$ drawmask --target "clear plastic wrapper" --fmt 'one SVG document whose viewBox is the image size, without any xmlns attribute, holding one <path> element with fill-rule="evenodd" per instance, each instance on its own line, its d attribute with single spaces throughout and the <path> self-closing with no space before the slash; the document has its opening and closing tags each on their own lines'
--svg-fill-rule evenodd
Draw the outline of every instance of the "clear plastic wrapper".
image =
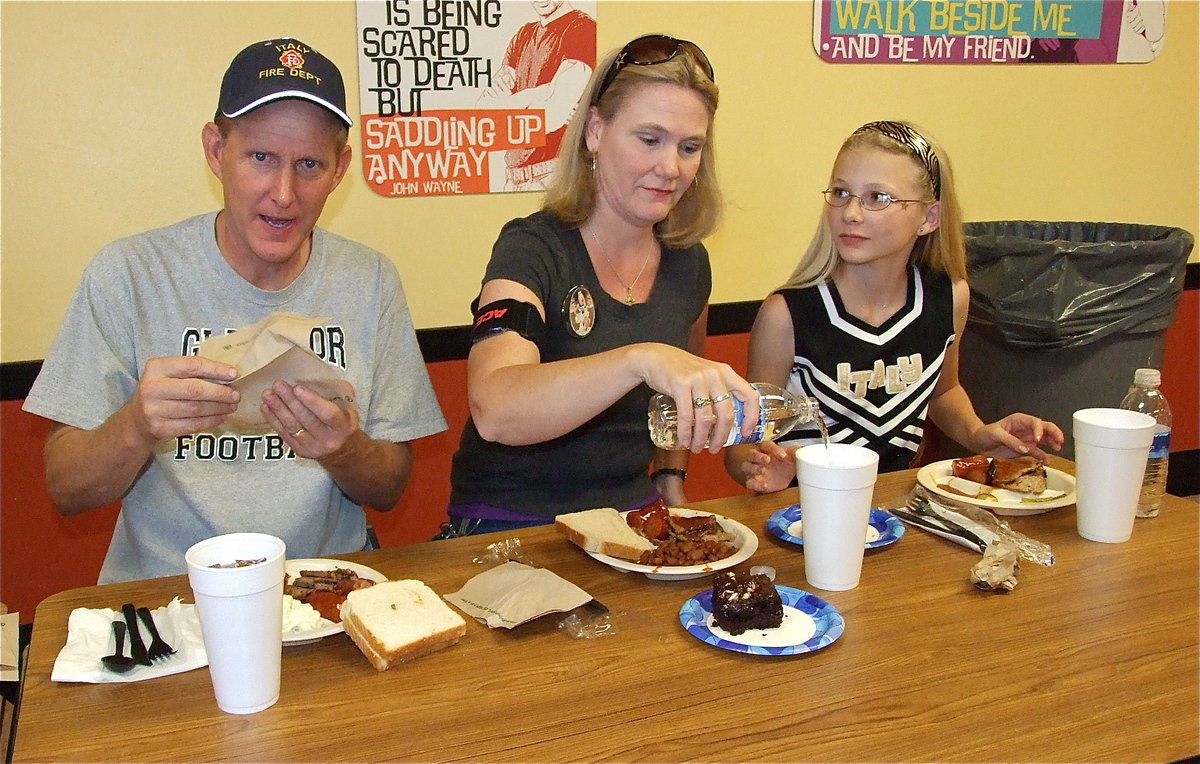
<svg viewBox="0 0 1200 764">
<path fill-rule="evenodd" d="M 510 561 L 522 563 L 532 567 L 536 567 L 532 560 L 526 556 L 519 537 L 512 537 L 486 546 L 482 554 L 472 559 L 476 564 L 480 564 L 489 568 L 504 564 Z"/>
<path fill-rule="evenodd" d="M 591 639 L 612 636 L 618 633 L 618 625 L 611 612 L 602 603 L 594 599 L 583 606 L 563 615 L 558 622 L 558 628 L 564 633 L 573 638 Z"/>
<path fill-rule="evenodd" d="M 1049 545 L 1031 538 L 1013 529 L 986 509 L 931 493 L 918 484 L 910 494 L 908 507 L 919 515 L 931 516 L 945 524 L 975 535 L 981 541 L 981 551 L 994 541 L 1006 541 L 1013 545 L 1022 559 L 1044 566 L 1052 565 L 1056 561 Z"/>
</svg>

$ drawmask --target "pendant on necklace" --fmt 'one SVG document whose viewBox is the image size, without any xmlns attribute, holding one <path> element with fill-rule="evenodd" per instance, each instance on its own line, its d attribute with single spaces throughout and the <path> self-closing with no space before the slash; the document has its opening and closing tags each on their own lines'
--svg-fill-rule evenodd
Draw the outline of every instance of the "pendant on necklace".
<svg viewBox="0 0 1200 764">
<path fill-rule="evenodd" d="M 598 250 L 606 262 L 621 286 L 626 289 L 626 294 L 623 300 L 625 304 L 631 306 L 635 304 L 634 290 L 646 269 L 650 259 L 650 252 L 643 259 L 641 268 L 631 284 L 627 285 L 604 249 L 594 231 L 589 227 L 587 230 L 595 243 Z"/>
<path fill-rule="evenodd" d="M 594 299 L 589 290 L 580 284 L 570 289 L 563 301 L 561 312 L 565 318 L 569 332 L 576 338 L 585 338 L 590 334 L 596 323 L 596 309 Z"/>
</svg>

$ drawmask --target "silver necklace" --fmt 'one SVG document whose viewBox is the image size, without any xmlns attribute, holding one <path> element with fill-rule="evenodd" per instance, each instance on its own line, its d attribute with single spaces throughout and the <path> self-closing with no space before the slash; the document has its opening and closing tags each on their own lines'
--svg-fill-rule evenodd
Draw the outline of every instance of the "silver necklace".
<svg viewBox="0 0 1200 764">
<path fill-rule="evenodd" d="M 635 304 L 634 289 L 644 272 L 648 264 L 651 252 L 647 254 L 637 275 L 631 284 L 626 284 L 618 271 L 615 267 L 591 226 L 589 226 L 588 231 L 605 261 L 609 266 L 621 285 L 626 291 L 624 302 L 628 305 Z"/>
</svg>

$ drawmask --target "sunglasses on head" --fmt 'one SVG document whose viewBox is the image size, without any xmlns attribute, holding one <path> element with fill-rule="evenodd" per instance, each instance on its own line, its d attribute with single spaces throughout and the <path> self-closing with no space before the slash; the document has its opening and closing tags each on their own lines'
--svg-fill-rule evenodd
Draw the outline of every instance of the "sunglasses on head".
<svg viewBox="0 0 1200 764">
<path fill-rule="evenodd" d="M 714 71 L 708 58 L 698 46 L 689 41 L 677 39 L 666 35 L 655 34 L 640 37 L 625 45 L 609 67 L 604 76 L 591 105 L 597 104 L 623 68 L 630 65 L 648 66 L 666 63 L 686 51 L 696 63 L 700 65 L 709 79 L 715 81 Z"/>
</svg>

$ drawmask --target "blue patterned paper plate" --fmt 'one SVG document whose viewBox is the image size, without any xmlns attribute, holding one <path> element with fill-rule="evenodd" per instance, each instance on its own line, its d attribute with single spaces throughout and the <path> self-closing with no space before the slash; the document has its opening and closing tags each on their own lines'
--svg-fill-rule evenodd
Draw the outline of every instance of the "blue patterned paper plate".
<svg viewBox="0 0 1200 764">
<path fill-rule="evenodd" d="M 845 623 L 839 611 L 826 601 L 810 593 L 790 587 L 777 586 L 784 608 L 784 620 L 779 628 L 766 630 L 750 630 L 735 636 L 714 625 L 712 617 L 712 589 L 707 590 L 686 601 L 680 611 L 680 622 L 690 634 L 709 644 L 723 649 L 755 655 L 792 655 L 810 652 L 826 647 L 842 635 Z"/>
<path fill-rule="evenodd" d="M 865 548 L 872 549 L 885 546 L 895 542 L 905 533 L 905 527 L 902 522 L 884 510 L 872 508 L 870 512 Z M 775 536 L 787 542 L 803 546 L 803 538 L 791 533 L 792 527 L 801 520 L 801 506 L 797 504 L 777 511 L 768 519 L 767 528 Z"/>
</svg>

